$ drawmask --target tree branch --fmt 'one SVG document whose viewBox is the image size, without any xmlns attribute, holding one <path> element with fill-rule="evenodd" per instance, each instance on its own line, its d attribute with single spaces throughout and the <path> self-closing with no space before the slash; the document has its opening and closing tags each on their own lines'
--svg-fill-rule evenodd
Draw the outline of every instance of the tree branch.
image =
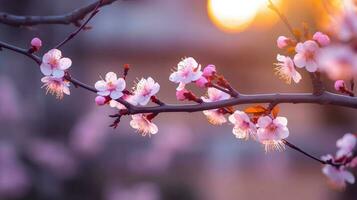
<svg viewBox="0 0 357 200">
<path fill-rule="evenodd" d="M 65 25 L 70 24 L 75 24 L 77 25 L 79 21 L 85 18 L 90 12 L 94 10 L 94 9 L 100 1 L 96 1 L 86 6 L 84 6 L 78 9 L 76 9 L 68 13 L 62 15 L 44 16 L 27 16 L 13 15 L 8 13 L 0 12 L 0 23 L 2 23 L 8 25 L 17 27 L 24 26 L 31 26 L 45 24 L 61 24 Z M 105 0 L 101 3 L 100 3 L 99 7 L 102 7 L 110 4 L 118 0 Z"/>
<path fill-rule="evenodd" d="M 235 97 L 230 99 L 216 102 L 196 104 L 184 104 L 180 105 L 176 104 L 172 105 L 168 104 L 158 106 L 144 107 L 132 105 L 121 99 L 118 101 L 128 107 L 128 114 L 149 113 L 178 112 L 195 112 L 226 107 L 244 104 L 269 103 L 279 104 L 282 103 L 290 103 L 294 104 L 301 103 L 307 103 L 325 105 L 333 105 L 357 109 L 357 98 L 355 97 L 346 96 L 328 92 L 323 92 L 322 94 L 317 96 L 312 93 L 287 93 L 265 94 L 253 94 L 255 95 L 240 94 L 239 97 Z M 26 49 L 23 49 L 0 41 L 0 47 L 11 50 L 29 57 L 39 65 L 41 64 L 41 58 L 32 54 L 29 54 Z M 69 81 L 73 83 L 76 87 L 80 87 L 89 91 L 96 93 L 98 91 L 91 86 L 81 82 L 69 75 L 64 77 Z"/>
</svg>

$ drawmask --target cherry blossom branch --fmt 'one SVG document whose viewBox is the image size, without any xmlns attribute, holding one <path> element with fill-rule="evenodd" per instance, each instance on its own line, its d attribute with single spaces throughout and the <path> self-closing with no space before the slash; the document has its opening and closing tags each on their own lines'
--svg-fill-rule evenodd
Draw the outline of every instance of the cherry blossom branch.
<svg viewBox="0 0 357 200">
<path fill-rule="evenodd" d="M 239 97 L 235 97 L 230 99 L 215 102 L 195 104 L 169 104 L 157 106 L 145 107 L 132 105 L 121 99 L 118 101 L 128 107 L 128 114 L 149 113 L 178 112 L 196 112 L 213 109 L 244 104 L 269 103 L 279 104 L 282 103 L 290 103 L 294 104 L 301 103 L 307 103 L 325 105 L 333 105 L 357 109 L 357 98 L 324 91 L 321 95 L 317 96 L 311 93 L 286 93 L 264 94 L 253 94 L 255 95 L 240 94 Z M 37 64 L 41 64 L 41 58 L 35 55 L 28 53 L 27 50 L 2 42 L 0 42 L 0 47 L 11 50 L 24 55 L 34 60 Z M 66 74 L 65 78 L 76 86 L 95 93 L 98 91 L 95 88 L 80 81 Z"/>
<path fill-rule="evenodd" d="M 68 13 L 62 15 L 44 16 L 27 16 L 13 15 L 8 13 L 0 12 L 0 23 L 7 24 L 7 25 L 19 27 L 20 26 L 31 26 L 45 24 L 64 24 L 62 25 L 71 24 L 75 24 L 76 26 L 80 26 L 80 25 L 79 21 L 83 19 L 91 12 L 92 12 L 97 5 L 100 1 L 96 1 L 96 2 L 90 4 L 74 10 Z M 118 0 L 105 0 L 100 3 L 99 7 L 102 7 L 110 4 Z"/>
<path fill-rule="evenodd" d="M 301 38 L 297 34 L 295 30 L 294 30 L 292 26 L 289 22 L 287 18 L 283 13 L 279 11 L 278 7 L 271 1 L 273 0 L 269 0 L 269 4 L 268 7 L 278 15 L 280 19 L 285 25 L 297 42 L 300 42 Z M 322 81 L 321 80 L 320 74 L 317 72 L 314 73 L 310 72 L 310 77 L 312 82 L 313 90 L 313 94 L 316 95 L 322 95 L 325 90 L 325 88 Z"/>
</svg>

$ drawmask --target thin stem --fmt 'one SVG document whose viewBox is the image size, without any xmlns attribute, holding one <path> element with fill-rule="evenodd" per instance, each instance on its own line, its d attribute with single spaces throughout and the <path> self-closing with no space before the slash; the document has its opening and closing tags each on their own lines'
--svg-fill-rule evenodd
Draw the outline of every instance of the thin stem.
<svg viewBox="0 0 357 200">
<path fill-rule="evenodd" d="M 338 168 L 344 164 L 337 164 L 330 161 L 330 162 L 322 160 L 304 151 L 298 147 L 284 139 L 283 138 L 283 143 L 294 150 L 295 150 L 312 159 L 322 164 L 328 164 L 333 166 L 337 168 Z"/>
<path fill-rule="evenodd" d="M 269 4 L 268 7 L 276 13 L 284 24 L 285 24 L 289 31 L 298 42 L 299 40 L 299 39 L 296 35 L 293 28 L 292 27 L 288 20 L 286 16 L 280 12 L 278 8 L 272 1 L 273 0 L 269 0 Z"/>
<path fill-rule="evenodd" d="M 65 25 L 72 24 L 78 25 L 80 20 L 81 20 L 91 12 L 93 11 L 93 10 L 97 5 L 97 1 L 90 4 L 61 15 L 39 16 L 25 16 L 9 14 L 9 13 L 0 12 L 0 23 L 2 23 L 8 25 L 17 27 L 24 26 L 31 26 L 45 24 L 61 24 Z M 100 7 L 108 5 L 118 0 L 104 0 L 100 5 Z"/>
<path fill-rule="evenodd" d="M 28 52 L 28 50 L 20 48 L 10 44 L 0 41 L 0 51 L 1 49 L 1 48 L 8 49 L 26 56 L 32 59 L 33 60 L 39 65 L 41 64 L 41 58 L 35 55 Z"/>
<path fill-rule="evenodd" d="M 65 44 L 70 40 L 74 38 L 80 31 L 84 29 L 89 22 L 99 11 L 100 10 L 98 10 L 100 6 L 104 0 L 99 0 L 101 1 L 98 1 L 96 6 L 93 10 L 89 17 L 87 19 L 77 30 L 72 33 L 67 37 L 60 43 L 53 48 L 58 49 Z"/>
</svg>

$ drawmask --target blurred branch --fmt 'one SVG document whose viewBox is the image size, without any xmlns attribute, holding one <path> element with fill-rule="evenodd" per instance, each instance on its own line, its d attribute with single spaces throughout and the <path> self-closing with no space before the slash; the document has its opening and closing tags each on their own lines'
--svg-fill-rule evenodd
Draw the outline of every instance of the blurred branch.
<svg viewBox="0 0 357 200">
<path fill-rule="evenodd" d="M 80 24 L 80 20 L 84 19 L 87 15 L 95 9 L 98 4 L 99 3 L 100 3 L 99 7 L 106 6 L 118 0 L 104 0 L 101 2 L 102 1 L 97 1 L 92 3 L 88 5 L 74 10 L 68 13 L 62 15 L 42 16 L 27 16 L 13 15 L 8 13 L 0 12 L 0 23 L 6 24 L 12 26 L 20 27 L 21 26 L 31 26 L 43 24 L 73 24 L 77 26 L 81 26 Z"/>
</svg>

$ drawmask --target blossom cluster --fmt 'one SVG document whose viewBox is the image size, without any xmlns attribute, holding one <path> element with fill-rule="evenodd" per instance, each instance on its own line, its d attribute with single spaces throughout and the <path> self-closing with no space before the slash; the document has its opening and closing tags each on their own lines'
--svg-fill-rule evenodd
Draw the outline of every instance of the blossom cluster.
<svg viewBox="0 0 357 200">
<path fill-rule="evenodd" d="M 337 140 L 336 145 L 338 148 L 338 150 L 334 156 L 330 154 L 323 156 L 322 158 L 325 162 L 334 164 L 335 165 L 328 164 L 324 165 L 322 171 L 329 179 L 331 184 L 337 188 L 341 189 L 346 187 L 346 183 L 354 184 L 355 178 L 351 172 L 347 171 L 347 169 L 357 167 L 357 158 L 355 153 L 356 149 L 355 149 L 357 142 L 357 137 L 355 134 L 347 133 L 341 139 Z"/>
<path fill-rule="evenodd" d="M 55 95 L 59 99 L 63 98 L 63 94 L 70 95 L 69 85 L 69 81 L 65 79 L 65 72 L 71 67 L 72 63 L 71 59 L 62 56 L 62 52 L 57 49 L 52 49 L 45 54 L 42 58 L 42 62 L 40 66 L 40 70 L 45 76 L 40 80 L 44 83 L 43 87 L 45 87 L 47 92 Z M 32 41 L 32 45 L 36 45 L 36 41 Z"/>
<path fill-rule="evenodd" d="M 297 70 L 297 68 L 305 68 L 308 73 L 320 73 L 325 74 L 330 79 L 334 81 L 341 81 L 346 80 L 350 81 L 353 77 L 357 75 L 357 55 L 355 51 L 355 42 L 357 31 L 357 13 L 351 8 L 355 7 L 351 5 L 345 5 L 346 9 L 341 14 L 336 17 L 336 21 L 331 26 L 332 30 L 330 31 L 334 40 L 333 42 L 328 35 L 321 32 L 317 32 L 312 35 L 306 30 L 300 31 L 296 30 L 293 39 L 285 36 L 278 36 L 277 43 L 278 48 L 283 49 L 289 56 L 277 54 L 277 61 L 275 69 L 278 76 L 287 83 L 289 84 L 293 81 L 298 84 L 302 78 L 302 76 Z M 351 92 L 344 90 L 336 90 L 340 92 L 351 95 Z M 350 1 L 345 1 L 346 3 Z"/>
<path fill-rule="evenodd" d="M 230 107 L 202 111 L 207 118 L 208 122 L 214 125 L 221 125 L 227 122 L 225 115 L 230 113 L 228 119 L 234 126 L 232 131 L 236 138 L 247 140 L 250 136 L 265 145 L 266 152 L 270 149 L 280 149 L 284 147 L 283 139 L 287 138 L 289 135 L 289 131 L 287 127 L 288 120 L 284 117 L 277 116 L 278 113 L 276 108 L 268 109 L 258 105 L 246 109 L 246 112 L 234 109 Z M 178 65 L 177 70 L 170 75 L 170 81 L 178 84 L 176 95 L 179 101 L 187 100 L 199 102 L 198 98 L 192 92 L 185 88 L 186 85 L 190 83 L 194 83 L 199 87 L 203 87 L 207 88 L 207 96 L 203 96 L 199 99 L 203 101 L 201 102 L 209 103 L 221 101 L 229 99 L 232 97 L 227 91 L 213 87 L 216 85 L 220 86 L 228 90 L 227 85 L 228 83 L 218 74 L 214 65 L 208 65 L 201 72 L 201 66 L 194 58 L 190 57 L 182 60 Z"/>
</svg>

